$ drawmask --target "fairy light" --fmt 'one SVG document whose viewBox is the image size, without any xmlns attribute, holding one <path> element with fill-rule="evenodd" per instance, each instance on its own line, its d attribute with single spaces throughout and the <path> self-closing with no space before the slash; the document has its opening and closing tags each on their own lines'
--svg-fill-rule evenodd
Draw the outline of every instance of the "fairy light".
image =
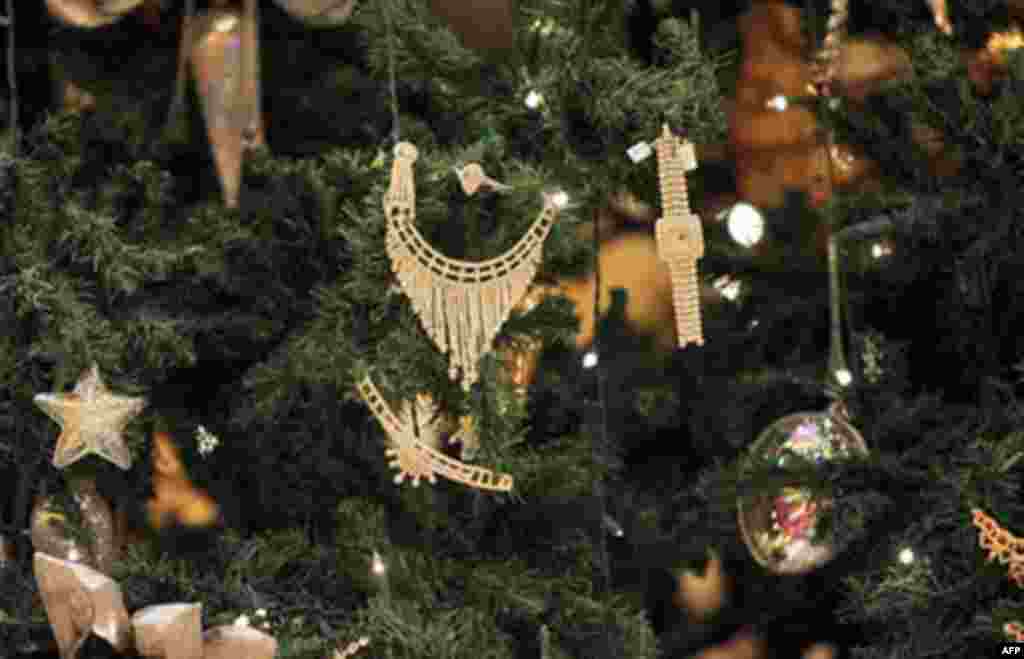
<svg viewBox="0 0 1024 659">
<path fill-rule="evenodd" d="M 544 104 L 544 98 L 542 94 L 535 90 L 531 90 L 526 96 L 524 100 L 526 107 L 532 110 L 537 110 L 540 106 Z"/>
<path fill-rule="evenodd" d="M 780 94 L 768 99 L 765 104 L 766 108 L 778 112 L 782 112 L 788 109 L 789 102 L 787 97 Z"/>
<path fill-rule="evenodd" d="M 834 371 L 834 376 L 836 381 L 840 386 L 845 387 L 852 383 L 853 379 L 852 374 L 849 369 L 841 368 Z"/>
<path fill-rule="evenodd" d="M 238 23 L 237 17 L 228 15 L 230 16 L 224 16 L 215 21 L 214 26 L 215 31 L 224 33 L 233 31 Z"/>
<path fill-rule="evenodd" d="M 552 203 L 560 209 L 564 209 L 569 205 L 570 201 L 569 195 L 563 190 L 558 190 L 552 194 Z"/>
<path fill-rule="evenodd" d="M 387 570 L 386 564 L 380 554 L 375 550 L 372 557 L 371 568 L 372 573 L 377 576 L 383 576 Z"/>
<path fill-rule="evenodd" d="M 742 282 L 727 276 L 722 276 L 714 281 L 714 288 L 720 292 L 722 296 L 731 301 L 736 301 L 742 292 Z"/>
<path fill-rule="evenodd" d="M 598 354 L 592 350 L 585 353 L 582 361 L 582 365 L 584 369 L 593 369 L 598 363 Z"/>
<path fill-rule="evenodd" d="M 549 18 L 547 19 L 542 19 L 538 18 L 533 21 L 530 27 L 531 31 L 538 33 L 542 36 L 549 36 L 556 30 L 557 26 L 554 20 Z"/>
<path fill-rule="evenodd" d="M 751 247 L 761 241 L 764 235 L 764 219 L 760 211 L 751 204 L 744 202 L 739 202 L 732 207 L 727 216 L 727 225 L 728 231 L 733 240 L 744 247 Z"/>
<path fill-rule="evenodd" d="M 871 252 L 873 258 L 878 260 L 891 255 L 892 253 L 892 247 L 886 243 L 882 242 L 877 242 L 872 245 Z"/>
<path fill-rule="evenodd" d="M 898 561 L 904 565 L 908 565 L 912 564 L 915 560 L 915 555 L 912 549 L 908 547 L 901 549 L 898 555 Z"/>
</svg>

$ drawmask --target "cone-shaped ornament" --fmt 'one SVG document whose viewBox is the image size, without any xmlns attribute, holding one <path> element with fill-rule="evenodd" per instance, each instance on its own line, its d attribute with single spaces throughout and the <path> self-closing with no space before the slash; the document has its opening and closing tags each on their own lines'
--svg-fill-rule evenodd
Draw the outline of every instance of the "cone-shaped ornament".
<svg viewBox="0 0 1024 659">
<path fill-rule="evenodd" d="M 242 24 L 242 98 L 248 113 L 245 132 L 243 136 L 244 148 L 264 147 L 265 143 L 265 135 L 262 114 L 261 79 L 259 33 L 258 0 L 245 0 Z"/>
<path fill-rule="evenodd" d="M 119 20 L 127 13 L 131 11 L 141 4 L 142 0 L 121 0 L 109 2 L 105 2 L 94 0 L 46 0 L 46 5 L 49 12 L 56 19 L 69 26 L 92 29 L 109 25 Z"/>
<path fill-rule="evenodd" d="M 292 16 L 306 24 L 315 27 L 329 27 L 341 25 L 349 19 L 353 12 L 356 5 L 356 0 L 275 0 L 276 4 Z"/>
<path fill-rule="evenodd" d="M 237 207 L 241 182 L 242 160 L 246 145 L 246 135 L 251 133 L 255 99 L 245 94 L 256 85 L 244 83 L 245 61 L 243 31 L 243 15 L 238 10 L 217 10 L 206 11 L 198 16 L 190 30 L 193 39 L 190 50 L 190 57 L 210 142 L 222 188 L 225 205 L 230 208 Z"/>
</svg>

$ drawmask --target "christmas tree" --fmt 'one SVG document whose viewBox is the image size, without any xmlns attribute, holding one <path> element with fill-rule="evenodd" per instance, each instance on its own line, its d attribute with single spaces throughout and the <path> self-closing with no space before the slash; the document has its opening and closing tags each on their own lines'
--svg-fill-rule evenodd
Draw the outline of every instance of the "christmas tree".
<svg viewBox="0 0 1024 659">
<path fill-rule="evenodd" d="M 6 6 L 0 187 L 0 423 L 0 657 L 57 657 L 504 658 L 981 657 L 1024 634 L 1024 508 L 1018 499 L 1024 420 L 1020 394 L 1020 192 L 1024 187 L 1024 7 L 1019 0 L 710 1 L 404 0 L 167 3 L 160 0 L 51 0 Z"/>
</svg>

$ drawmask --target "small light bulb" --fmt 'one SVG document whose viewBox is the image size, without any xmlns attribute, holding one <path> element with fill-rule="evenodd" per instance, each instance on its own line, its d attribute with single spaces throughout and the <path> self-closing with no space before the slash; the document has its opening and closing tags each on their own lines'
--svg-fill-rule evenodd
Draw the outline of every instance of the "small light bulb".
<svg viewBox="0 0 1024 659">
<path fill-rule="evenodd" d="M 727 276 L 723 276 L 715 280 L 714 287 L 728 300 L 734 301 L 738 298 L 742 291 L 742 282 Z"/>
<path fill-rule="evenodd" d="M 761 241 L 764 235 L 764 218 L 758 209 L 750 204 L 743 202 L 739 202 L 733 206 L 728 215 L 727 226 L 730 236 L 739 244 L 745 247 L 750 247 Z"/>
<path fill-rule="evenodd" d="M 582 362 L 583 368 L 588 369 L 592 369 L 597 365 L 598 361 L 598 354 L 594 351 L 588 351 L 584 356 Z"/>
<path fill-rule="evenodd" d="M 557 190 L 552 196 L 552 201 L 558 208 L 563 209 L 568 206 L 569 202 L 569 197 L 567 193 L 562 190 Z"/>
<path fill-rule="evenodd" d="M 234 626 L 246 627 L 250 626 L 250 618 L 246 615 L 242 615 L 237 618 L 234 622 Z"/>
<path fill-rule="evenodd" d="M 749 323 L 749 328 L 752 329 L 757 328 L 759 325 L 759 321 L 758 319 L 754 319 Z"/>
<path fill-rule="evenodd" d="M 386 571 L 386 566 L 382 558 L 378 552 L 374 550 L 372 561 L 371 569 L 374 574 L 379 576 L 384 574 Z"/>
<path fill-rule="evenodd" d="M 227 16 L 224 16 L 214 22 L 214 30 L 218 32 L 229 32 L 235 29 L 238 22 L 237 17 L 231 15 Z"/>
<path fill-rule="evenodd" d="M 874 244 L 873 243 L 871 252 L 874 259 L 881 259 L 892 254 L 892 249 L 889 245 L 883 242 L 878 242 Z"/>
<path fill-rule="evenodd" d="M 81 554 L 79 550 L 75 548 L 71 548 L 68 553 L 68 560 L 72 562 L 78 562 L 81 558 Z"/>
<path fill-rule="evenodd" d="M 903 548 L 899 553 L 898 559 L 903 565 L 908 565 L 914 562 L 915 556 L 913 550 L 909 548 Z"/>
<path fill-rule="evenodd" d="M 769 99 L 765 104 L 767 109 L 774 110 L 778 112 L 784 112 L 788 107 L 788 98 L 785 96 L 780 94 Z"/>
<path fill-rule="evenodd" d="M 544 102 L 544 96 L 535 90 L 531 90 L 525 98 L 525 104 L 529 109 L 534 110 L 538 109 Z"/>
<path fill-rule="evenodd" d="M 836 381 L 843 387 L 848 386 L 852 382 L 853 378 L 851 372 L 847 369 L 843 368 L 839 369 L 834 373 Z"/>
</svg>

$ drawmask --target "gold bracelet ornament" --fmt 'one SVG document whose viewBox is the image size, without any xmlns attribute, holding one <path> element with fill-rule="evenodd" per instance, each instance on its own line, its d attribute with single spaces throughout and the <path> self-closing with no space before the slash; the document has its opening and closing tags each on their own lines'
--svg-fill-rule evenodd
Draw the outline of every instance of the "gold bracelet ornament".
<svg viewBox="0 0 1024 659">
<path fill-rule="evenodd" d="M 655 230 L 659 255 L 670 267 L 679 346 L 684 347 L 690 343 L 703 346 L 703 338 L 699 288 L 697 276 L 697 260 L 703 256 L 705 248 L 700 218 L 691 212 L 689 205 L 686 172 L 697 168 L 697 161 L 693 144 L 672 134 L 668 126 L 664 125 L 662 134 L 655 143 L 662 203 L 662 216 L 656 223 Z"/>
<path fill-rule="evenodd" d="M 426 480 L 431 484 L 436 483 L 436 476 L 440 475 L 448 479 L 476 489 L 495 491 L 512 491 L 514 478 L 507 474 L 499 474 L 484 468 L 470 465 L 449 457 L 430 447 L 418 437 L 416 423 L 408 411 L 400 415 L 393 412 L 371 379 L 367 375 L 357 385 L 358 391 L 386 432 L 390 440 L 391 447 L 386 450 L 386 455 L 393 460 L 388 465 L 399 470 L 394 482 L 399 485 L 407 478 L 411 479 L 414 487 L 418 486 L 421 480 Z M 457 435 L 449 441 L 459 441 L 464 445 L 474 442 L 475 438 L 460 439 L 463 433 L 476 433 L 471 424 L 463 423 Z"/>
</svg>

